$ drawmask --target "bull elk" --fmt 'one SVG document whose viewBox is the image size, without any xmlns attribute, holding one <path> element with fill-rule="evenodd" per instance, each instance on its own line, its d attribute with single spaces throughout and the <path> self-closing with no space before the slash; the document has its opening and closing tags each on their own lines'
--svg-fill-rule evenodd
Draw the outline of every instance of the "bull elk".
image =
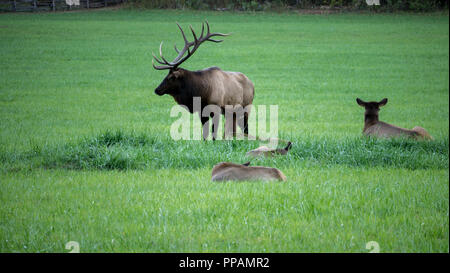
<svg viewBox="0 0 450 273">
<path fill-rule="evenodd" d="M 363 131 L 363 134 L 367 136 L 384 137 L 408 137 L 418 139 L 433 139 L 424 128 L 417 126 L 411 130 L 402 128 L 380 121 L 379 120 L 379 111 L 381 107 L 387 104 L 388 100 L 389 99 L 385 98 L 379 102 L 372 101 L 368 102 L 363 101 L 358 98 L 356 100 L 359 105 L 365 108 L 365 115 L 364 119 L 365 123 Z"/>
<path fill-rule="evenodd" d="M 216 40 L 211 38 L 218 36 L 227 36 L 230 34 L 215 33 L 211 33 L 209 24 L 206 20 L 202 25 L 202 31 L 198 38 L 191 25 L 190 27 L 194 40 L 189 42 L 180 25 L 176 23 L 181 32 L 185 44 L 181 51 L 174 47 L 178 55 L 173 61 L 169 62 L 163 57 L 162 50 L 162 41 L 159 48 L 160 58 L 158 58 L 153 54 L 152 64 L 155 70 L 169 70 L 167 75 L 155 90 L 155 93 L 160 96 L 166 94 L 170 95 L 174 98 L 175 102 L 186 107 L 190 113 L 198 112 L 203 126 L 203 138 L 205 141 L 208 136 L 209 119 L 213 118 L 212 132 L 213 140 L 215 140 L 220 119 L 220 115 L 216 116 L 212 113 L 206 116 L 202 115 L 203 109 L 209 105 L 216 105 L 220 110 L 220 114 L 225 115 L 225 106 L 229 105 L 243 110 L 235 114 L 232 121 L 233 129 L 233 135 L 236 136 L 236 123 L 240 126 L 244 134 L 248 134 L 248 120 L 250 112 L 246 107 L 252 104 L 254 96 L 254 85 L 245 75 L 239 72 L 234 72 L 224 71 L 217 67 L 211 67 L 196 71 L 191 71 L 178 67 L 184 62 L 193 55 L 202 43 L 208 41 L 216 43 L 222 42 L 224 40 Z M 194 109 L 193 97 L 200 97 L 200 109 Z M 161 65 L 158 66 L 154 64 L 153 59 Z M 206 22 L 206 33 L 204 36 L 205 24 Z"/>
<path fill-rule="evenodd" d="M 286 181 L 286 177 L 279 169 L 275 168 L 266 167 L 258 166 L 249 166 L 250 162 L 243 164 L 237 164 L 229 162 L 221 162 L 213 167 L 212 174 L 212 181 L 239 181 L 262 180 L 270 181 L 275 180 L 282 181 Z"/>
</svg>

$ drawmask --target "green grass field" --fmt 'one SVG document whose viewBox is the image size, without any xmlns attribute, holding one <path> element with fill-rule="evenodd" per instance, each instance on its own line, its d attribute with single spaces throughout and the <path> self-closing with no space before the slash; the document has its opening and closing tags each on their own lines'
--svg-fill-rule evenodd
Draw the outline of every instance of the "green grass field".
<svg viewBox="0 0 450 273">
<path fill-rule="evenodd" d="M 366 242 L 377 241 L 381 252 L 449 252 L 449 14 L 361 14 L 301 15 L 294 13 L 247 13 L 172 11 L 101 10 L 93 11 L 0 15 L 0 252 L 67 252 L 65 246 L 68 241 L 79 241 L 81 252 L 367 252 Z M 168 116 L 175 103 L 171 97 L 154 95 L 154 90 L 167 73 L 151 68 L 151 51 L 157 53 L 160 41 L 164 40 L 164 52 L 169 59 L 175 57 L 172 44 L 183 45 L 175 20 L 186 29 L 191 23 L 198 32 L 203 19 L 208 19 L 213 31 L 233 33 L 220 44 L 204 44 L 182 68 L 194 70 L 212 66 L 245 73 L 255 84 L 255 105 L 279 105 L 279 136 L 294 142 L 293 149 L 286 157 L 254 160 L 251 164 L 278 167 L 288 178 L 286 183 L 270 182 L 215 183 L 210 181 L 212 166 L 221 161 L 246 162 L 245 152 L 260 145 L 254 141 L 172 141 L 169 131 L 174 118 Z M 436 139 L 428 142 L 366 139 L 361 137 L 364 110 L 355 103 L 356 96 L 366 100 L 380 100 L 386 96 L 390 101 L 380 112 L 380 119 L 407 128 L 423 126 Z"/>
</svg>

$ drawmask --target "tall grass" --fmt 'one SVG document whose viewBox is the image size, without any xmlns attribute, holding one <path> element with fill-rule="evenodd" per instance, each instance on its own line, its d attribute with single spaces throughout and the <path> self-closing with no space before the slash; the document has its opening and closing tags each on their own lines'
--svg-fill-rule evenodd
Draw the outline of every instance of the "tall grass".
<svg viewBox="0 0 450 273">
<path fill-rule="evenodd" d="M 14 153 L 0 152 L 0 160 L 10 168 L 32 168 L 34 167 L 97 170 L 159 169 L 169 168 L 188 169 L 209 168 L 221 161 L 243 162 L 249 160 L 245 155 L 247 151 L 257 147 L 259 143 L 244 140 L 232 141 L 173 141 L 168 136 L 146 135 L 141 133 L 119 131 L 107 131 L 92 138 L 85 138 L 77 142 L 56 146 L 35 146 L 29 151 Z M 358 137 L 342 139 L 336 139 L 324 137 L 316 139 L 295 137 L 291 139 L 293 147 L 287 156 L 269 159 L 254 159 L 259 164 L 269 164 L 281 167 L 299 164 L 310 164 L 322 166 L 337 165 L 344 165 L 354 167 L 387 167 L 413 169 L 446 169 L 449 163 L 448 159 L 449 139 L 440 139 L 432 141 L 418 141 L 406 139 L 379 139 Z"/>
</svg>

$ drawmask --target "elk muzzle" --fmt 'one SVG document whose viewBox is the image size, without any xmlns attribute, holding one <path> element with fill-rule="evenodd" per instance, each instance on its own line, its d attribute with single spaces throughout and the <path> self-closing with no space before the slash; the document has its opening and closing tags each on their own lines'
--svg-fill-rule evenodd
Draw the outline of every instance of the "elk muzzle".
<svg viewBox="0 0 450 273">
<path fill-rule="evenodd" d="M 165 93 L 163 89 L 162 90 L 161 86 L 158 86 L 155 90 L 155 94 L 159 95 L 160 96 L 164 95 Z"/>
</svg>

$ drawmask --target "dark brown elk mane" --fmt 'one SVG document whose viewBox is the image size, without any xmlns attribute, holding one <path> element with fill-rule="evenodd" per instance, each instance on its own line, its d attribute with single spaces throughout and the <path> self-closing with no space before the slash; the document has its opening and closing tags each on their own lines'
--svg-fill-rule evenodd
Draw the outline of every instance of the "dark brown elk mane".
<svg viewBox="0 0 450 273">
<path fill-rule="evenodd" d="M 180 68 L 176 69 L 182 74 L 180 89 L 183 91 L 176 94 L 166 93 L 172 95 L 176 102 L 181 105 L 185 105 L 189 109 L 190 113 L 193 113 L 193 97 L 202 97 L 203 93 L 211 91 L 207 80 L 208 76 L 212 71 L 216 70 L 220 71 L 220 69 L 216 67 L 212 67 L 203 70 L 195 71 L 191 71 Z M 202 106 L 204 103 L 202 100 Z"/>
</svg>

